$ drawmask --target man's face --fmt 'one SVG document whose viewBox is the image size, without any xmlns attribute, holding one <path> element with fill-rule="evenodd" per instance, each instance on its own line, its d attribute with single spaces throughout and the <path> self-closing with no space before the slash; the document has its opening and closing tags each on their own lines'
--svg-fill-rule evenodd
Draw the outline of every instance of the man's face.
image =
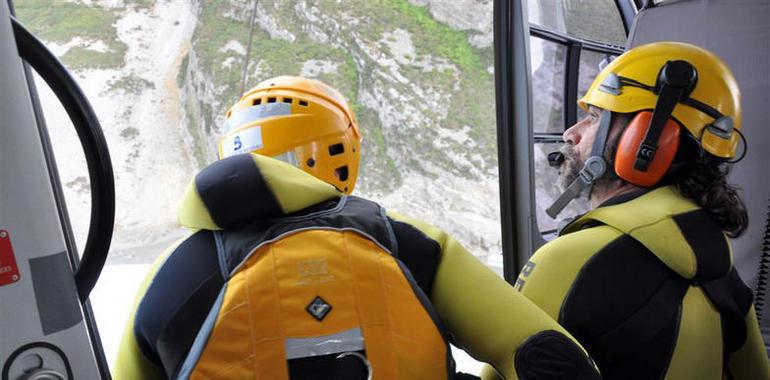
<svg viewBox="0 0 770 380">
<path fill-rule="evenodd" d="M 565 189 L 576 179 L 583 167 L 585 162 L 590 156 L 594 141 L 600 122 L 601 109 L 593 106 L 589 106 L 589 111 L 587 115 L 563 133 L 563 138 L 565 142 L 561 149 L 561 151 L 564 156 L 564 161 L 561 166 L 560 181 L 561 186 Z"/>
<path fill-rule="evenodd" d="M 594 106 L 589 106 L 589 112 L 585 117 L 563 133 L 564 144 L 561 151 L 565 158 L 561 168 L 560 182 L 564 189 L 576 179 L 583 167 L 586 160 L 590 157 L 594 142 L 600 123 L 602 109 Z M 621 135 L 630 120 L 631 115 L 614 113 L 612 122 L 603 151 L 603 157 L 609 166 L 606 170 L 613 170 L 612 165 L 614 157 L 610 156 L 614 150 L 606 148 L 616 146 Z"/>
</svg>

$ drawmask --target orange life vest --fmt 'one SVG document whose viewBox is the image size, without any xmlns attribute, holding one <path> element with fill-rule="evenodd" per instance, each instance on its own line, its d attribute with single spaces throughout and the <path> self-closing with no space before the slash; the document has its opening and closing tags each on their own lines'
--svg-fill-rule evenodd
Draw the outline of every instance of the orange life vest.
<svg viewBox="0 0 770 380">
<path fill-rule="evenodd" d="M 397 258 L 397 243 L 391 227 L 381 207 L 375 203 L 356 197 L 343 197 L 334 209 L 296 217 L 286 217 L 237 229 L 215 233 L 220 266 L 228 279 L 199 333 L 179 373 L 179 378 L 200 379 L 289 379 L 289 362 L 298 359 L 325 356 L 333 358 L 346 353 L 353 353 L 369 365 L 373 379 L 447 379 L 453 371 L 453 363 L 441 323 L 425 295 L 413 280 L 409 271 Z"/>
</svg>

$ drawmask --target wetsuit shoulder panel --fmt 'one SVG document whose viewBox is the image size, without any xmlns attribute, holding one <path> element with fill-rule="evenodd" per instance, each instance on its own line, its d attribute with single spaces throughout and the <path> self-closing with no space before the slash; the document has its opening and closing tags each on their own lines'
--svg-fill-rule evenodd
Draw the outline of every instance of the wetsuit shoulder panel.
<svg viewBox="0 0 770 380">
<path fill-rule="evenodd" d="M 676 380 L 683 379 L 722 380 L 723 371 L 722 338 L 720 314 L 708 300 L 701 287 L 691 286 L 682 300 L 678 334 L 670 344 L 673 351 L 665 373 L 667 379 Z"/>
<path fill-rule="evenodd" d="M 558 321 L 583 344 L 596 362 L 606 379 L 656 379 L 663 375 L 670 360 L 676 340 L 680 316 L 678 307 L 689 283 L 671 270 L 643 245 L 628 235 L 622 235 L 601 249 L 587 261 L 580 270 L 563 302 Z M 657 299 L 663 309 L 649 314 L 646 307 L 653 299 Z"/>
<path fill-rule="evenodd" d="M 214 230 L 239 226 L 258 220 L 283 216 L 306 208 L 318 203 L 340 197 L 341 193 L 332 186 L 295 167 L 271 158 L 255 154 L 241 154 L 217 161 L 202 170 L 188 187 L 182 199 L 179 211 L 179 222 L 186 227 Z"/>
</svg>

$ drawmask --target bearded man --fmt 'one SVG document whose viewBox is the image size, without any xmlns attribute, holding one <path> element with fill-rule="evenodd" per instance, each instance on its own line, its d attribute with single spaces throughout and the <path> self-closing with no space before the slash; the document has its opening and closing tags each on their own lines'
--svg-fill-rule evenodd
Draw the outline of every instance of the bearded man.
<svg viewBox="0 0 770 380">
<path fill-rule="evenodd" d="M 523 268 L 516 287 L 574 335 L 595 359 L 604 379 L 770 379 L 770 372 L 749 290 L 733 268 L 729 238 L 743 234 L 749 220 L 738 191 L 725 180 L 728 170 L 740 150 L 745 153 L 746 143 L 742 133 L 739 88 L 729 68 L 714 54 L 690 44 L 663 42 L 640 46 L 626 52 L 603 69 L 579 103 L 588 115 L 565 132 L 561 178 L 566 190 L 547 212 L 553 217 L 577 195 L 588 191 L 592 210 L 568 224 L 556 239 L 541 247 Z"/>
</svg>

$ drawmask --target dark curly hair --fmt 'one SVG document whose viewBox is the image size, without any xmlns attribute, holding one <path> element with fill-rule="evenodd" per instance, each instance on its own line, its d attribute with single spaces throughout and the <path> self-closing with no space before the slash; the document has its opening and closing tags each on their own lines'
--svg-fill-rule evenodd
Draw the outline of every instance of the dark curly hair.
<svg viewBox="0 0 770 380">
<path fill-rule="evenodd" d="M 744 233 L 748 224 L 748 214 L 744 203 L 738 193 L 739 189 L 727 182 L 726 178 L 730 168 L 727 163 L 707 154 L 692 162 L 686 163 L 679 170 L 673 181 L 679 189 L 682 195 L 694 201 L 711 215 L 729 237 L 736 238 Z"/>
<path fill-rule="evenodd" d="M 669 174 L 666 182 L 677 186 L 681 194 L 695 202 L 712 216 L 729 237 L 736 238 L 744 233 L 748 225 L 748 214 L 744 203 L 739 194 L 739 188 L 728 183 L 727 178 L 731 164 L 725 162 L 725 160 L 704 152 L 695 138 L 685 132 L 682 136 L 678 153 L 675 159 L 675 169 Z"/>
</svg>

